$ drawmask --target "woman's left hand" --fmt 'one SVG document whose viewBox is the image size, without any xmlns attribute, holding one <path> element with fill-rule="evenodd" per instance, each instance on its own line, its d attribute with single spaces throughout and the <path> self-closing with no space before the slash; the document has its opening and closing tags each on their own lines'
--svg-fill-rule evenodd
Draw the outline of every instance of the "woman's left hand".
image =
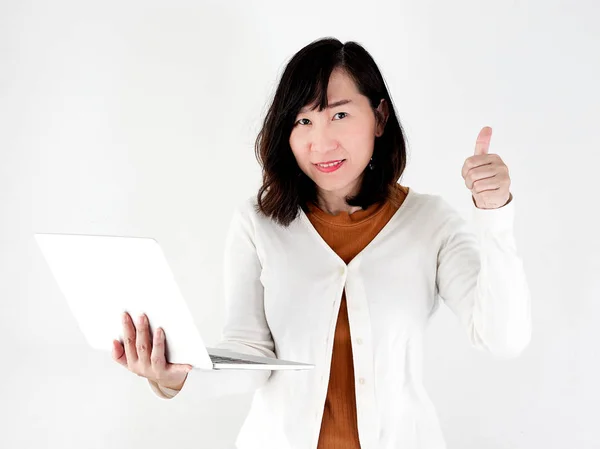
<svg viewBox="0 0 600 449">
<path fill-rule="evenodd" d="M 502 207 L 509 203 L 512 199 L 512 195 L 509 190 L 511 182 L 507 166 L 497 154 L 488 154 L 492 132 L 491 127 L 483 127 L 476 139 L 475 154 L 466 159 L 462 169 L 462 176 L 468 189 L 471 190 L 473 201 L 476 206 L 481 209 L 494 209 Z"/>
</svg>

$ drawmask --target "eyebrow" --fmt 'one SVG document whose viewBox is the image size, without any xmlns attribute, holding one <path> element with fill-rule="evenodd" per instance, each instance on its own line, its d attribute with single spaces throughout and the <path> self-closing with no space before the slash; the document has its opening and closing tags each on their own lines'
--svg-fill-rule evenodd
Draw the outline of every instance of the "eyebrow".
<svg viewBox="0 0 600 449">
<path fill-rule="evenodd" d="M 335 108 L 335 107 L 347 104 L 352 102 L 352 100 L 347 99 L 343 99 L 330 104 L 328 104 L 326 108 L 329 109 Z M 308 107 L 303 107 L 299 112 L 299 113 L 303 113 L 307 112 Z"/>
</svg>

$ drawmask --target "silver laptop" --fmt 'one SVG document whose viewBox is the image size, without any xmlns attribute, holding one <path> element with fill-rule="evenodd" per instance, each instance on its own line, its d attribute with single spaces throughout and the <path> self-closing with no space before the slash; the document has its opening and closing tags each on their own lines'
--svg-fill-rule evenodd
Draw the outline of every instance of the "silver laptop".
<svg viewBox="0 0 600 449">
<path fill-rule="evenodd" d="M 120 236 L 35 233 L 34 237 L 88 344 L 98 350 L 111 351 L 113 338 L 123 342 L 122 323 L 122 312 L 127 311 L 134 320 L 144 312 L 149 320 L 150 333 L 159 326 L 166 332 L 166 360 L 171 363 L 189 364 L 198 369 L 252 369 L 275 370 L 301 370 L 314 368 L 313 364 L 245 354 L 218 348 L 207 348 L 204 343 L 158 242 L 153 238 Z"/>
</svg>

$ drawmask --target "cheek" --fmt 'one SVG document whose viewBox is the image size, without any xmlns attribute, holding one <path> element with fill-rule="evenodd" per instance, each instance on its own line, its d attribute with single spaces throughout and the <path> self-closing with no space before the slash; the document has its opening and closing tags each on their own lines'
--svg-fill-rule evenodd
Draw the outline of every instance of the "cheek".
<svg viewBox="0 0 600 449">
<path fill-rule="evenodd" d="M 290 140 L 290 146 L 295 159 L 300 167 L 302 168 L 306 167 L 309 163 L 309 157 L 308 153 L 304 148 L 299 146 Z"/>
<path fill-rule="evenodd" d="M 354 162 L 360 164 L 366 160 L 368 161 L 373 151 L 374 145 L 374 136 L 363 131 L 356 131 L 346 135 L 341 142 L 343 146 Z"/>
<path fill-rule="evenodd" d="M 337 137 L 347 145 L 357 147 L 364 147 L 365 145 L 373 142 L 375 130 L 371 121 L 361 118 L 357 118 L 351 123 L 345 123 L 343 128 L 340 128 L 340 133 Z"/>
</svg>

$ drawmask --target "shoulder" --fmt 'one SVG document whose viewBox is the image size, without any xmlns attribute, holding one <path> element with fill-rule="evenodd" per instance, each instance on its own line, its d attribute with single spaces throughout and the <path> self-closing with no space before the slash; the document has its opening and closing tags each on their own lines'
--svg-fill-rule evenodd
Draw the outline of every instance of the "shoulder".
<svg viewBox="0 0 600 449">
<path fill-rule="evenodd" d="M 427 214 L 431 217 L 433 213 L 437 217 L 456 213 L 456 209 L 452 207 L 450 203 L 439 194 L 427 193 L 417 191 L 411 187 L 407 200 L 407 206 L 423 213 Z"/>
<path fill-rule="evenodd" d="M 413 211 L 411 212 L 412 218 L 411 223 L 419 228 L 419 232 L 423 232 L 428 235 L 434 235 L 451 233 L 468 223 L 457 208 L 441 195 L 433 193 L 423 193 L 415 191 L 411 188 L 407 207 Z"/>
<path fill-rule="evenodd" d="M 274 226 L 274 221 L 259 211 L 258 202 L 256 194 L 248 195 L 237 201 L 234 206 L 233 211 L 234 219 L 240 220 L 254 229 Z"/>
<path fill-rule="evenodd" d="M 257 198 L 253 195 L 248 195 L 243 197 L 236 202 L 234 206 L 234 212 L 243 216 L 249 218 L 253 215 L 257 215 L 255 208 L 257 205 Z"/>
<path fill-rule="evenodd" d="M 258 215 L 255 209 L 256 203 L 256 198 L 248 195 L 237 199 L 233 204 L 231 212 L 231 221 L 239 223 L 245 226 L 251 225 L 253 227 L 255 222 Z"/>
</svg>

